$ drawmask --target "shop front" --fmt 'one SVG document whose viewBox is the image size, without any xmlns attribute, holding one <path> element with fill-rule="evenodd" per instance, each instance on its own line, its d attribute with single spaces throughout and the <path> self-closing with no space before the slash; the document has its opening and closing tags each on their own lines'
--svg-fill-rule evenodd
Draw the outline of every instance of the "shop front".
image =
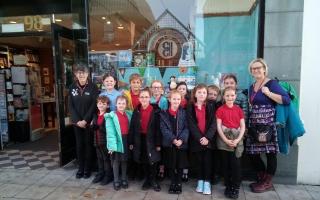
<svg viewBox="0 0 320 200">
<path fill-rule="evenodd" d="M 164 0 L 160 1 L 126 0 L 53 1 L 49 0 L 39 2 L 35 0 L 25 5 L 14 1 L 1 5 L 0 32 L 0 42 L 1 48 L 0 59 L 1 73 L 0 80 L 5 87 L 1 87 L 1 142 L 4 148 L 9 148 L 12 144 L 30 141 L 38 142 L 51 132 L 56 134 L 56 150 L 59 154 L 60 165 L 64 165 L 75 157 L 73 132 L 69 117 L 67 88 L 73 80 L 72 67 L 75 62 L 87 62 L 91 70 L 92 80 L 102 89 L 101 79 L 104 73 L 111 72 L 117 76 L 119 89 L 127 88 L 129 76 L 134 73 L 140 74 L 144 80 L 144 86 L 149 86 L 153 80 L 161 80 L 168 91 L 170 82 L 186 81 L 190 91 L 197 83 L 214 84 L 222 87 L 221 80 L 225 74 L 232 73 L 238 77 L 238 87 L 245 92 L 251 82 L 247 67 L 248 63 L 254 58 L 261 55 L 261 13 L 262 3 L 256 0 L 244 1 L 197 0 L 175 1 Z"/>
</svg>

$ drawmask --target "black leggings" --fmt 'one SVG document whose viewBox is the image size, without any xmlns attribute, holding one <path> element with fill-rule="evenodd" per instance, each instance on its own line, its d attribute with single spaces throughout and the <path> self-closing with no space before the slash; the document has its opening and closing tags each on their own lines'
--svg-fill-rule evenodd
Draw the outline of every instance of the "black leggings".
<svg viewBox="0 0 320 200">
<path fill-rule="evenodd" d="M 107 150 L 105 146 L 97 146 L 96 149 L 97 158 L 98 166 L 98 172 L 106 176 L 110 177 L 112 176 L 112 172 L 111 165 L 110 157 Z"/>
<path fill-rule="evenodd" d="M 277 154 L 275 153 L 266 153 L 267 162 L 266 166 L 262 159 L 260 155 L 260 154 L 255 155 L 251 155 L 251 160 L 253 165 L 257 172 L 266 171 L 268 174 L 273 175 L 275 174 L 277 167 Z"/>
</svg>

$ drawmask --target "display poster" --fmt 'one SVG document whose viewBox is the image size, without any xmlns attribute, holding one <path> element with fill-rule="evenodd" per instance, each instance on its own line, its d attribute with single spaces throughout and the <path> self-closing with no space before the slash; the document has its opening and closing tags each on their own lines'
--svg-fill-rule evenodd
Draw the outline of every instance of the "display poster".
<svg viewBox="0 0 320 200">
<path fill-rule="evenodd" d="M 12 82 L 13 83 L 19 83 L 26 84 L 27 82 L 27 77 L 26 73 L 27 69 L 26 67 L 19 67 L 13 66 L 12 68 L 11 66 Z"/>
</svg>

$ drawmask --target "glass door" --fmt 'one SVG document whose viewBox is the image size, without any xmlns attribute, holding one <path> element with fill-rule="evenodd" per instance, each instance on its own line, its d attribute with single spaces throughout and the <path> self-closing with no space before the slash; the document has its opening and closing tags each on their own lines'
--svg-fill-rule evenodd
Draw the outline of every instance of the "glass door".
<svg viewBox="0 0 320 200">
<path fill-rule="evenodd" d="M 68 88 L 70 84 L 73 81 L 72 66 L 75 59 L 75 44 L 73 38 L 72 30 L 69 29 L 56 24 L 52 24 L 53 49 L 54 59 L 55 80 L 56 106 L 58 120 L 59 140 L 60 167 L 64 165 L 76 158 L 75 139 L 69 113 L 68 104 Z"/>
</svg>

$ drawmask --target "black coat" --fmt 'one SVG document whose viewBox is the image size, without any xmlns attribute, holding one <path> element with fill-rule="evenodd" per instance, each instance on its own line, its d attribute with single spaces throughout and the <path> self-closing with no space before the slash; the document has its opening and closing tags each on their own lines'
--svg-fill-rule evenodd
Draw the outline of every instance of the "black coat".
<svg viewBox="0 0 320 200">
<path fill-rule="evenodd" d="M 107 144 L 106 137 L 106 131 L 105 120 L 103 117 L 103 121 L 101 125 L 100 126 L 98 125 L 97 124 L 98 115 L 96 113 L 93 117 L 92 122 L 90 125 L 90 129 L 94 132 L 94 145 L 95 147 L 100 146 L 104 146 L 106 149 L 106 142 Z M 99 138 L 97 142 L 97 137 Z"/>
<path fill-rule="evenodd" d="M 70 87 L 69 90 L 69 107 L 71 115 L 71 120 L 73 124 L 76 124 L 78 121 L 85 120 L 87 123 L 89 125 L 95 112 L 96 112 L 96 100 L 99 93 L 98 89 L 96 85 L 90 82 L 88 82 L 83 90 L 83 92 L 81 88 L 78 84 L 78 82 L 74 82 Z"/>
<path fill-rule="evenodd" d="M 176 135 L 174 135 L 174 131 L 170 119 L 168 111 L 161 111 L 160 116 L 160 127 L 162 135 L 162 146 L 165 147 L 171 147 L 173 146 L 172 141 L 175 139 L 179 140 L 180 138 L 183 142 L 180 148 L 183 149 L 187 149 L 188 145 L 189 132 L 187 123 L 186 112 L 183 108 L 180 107 L 177 113 L 177 120 Z"/>
<path fill-rule="evenodd" d="M 148 126 L 148 131 L 146 135 L 146 141 L 147 147 L 146 147 L 148 158 L 149 163 L 152 164 L 156 162 L 160 161 L 161 157 L 160 152 L 156 151 L 156 147 L 160 147 L 161 145 L 161 137 L 159 123 L 159 118 L 160 108 L 155 104 L 151 104 L 153 107 L 152 113 L 150 116 L 150 118 Z M 141 141 L 141 115 L 140 110 L 141 104 L 134 109 L 130 124 L 129 135 L 130 135 L 129 144 L 133 144 L 133 159 L 138 163 L 142 162 L 141 161 L 141 145 L 143 145 Z"/>
<path fill-rule="evenodd" d="M 190 136 L 190 148 L 191 152 L 198 152 L 206 148 L 208 148 L 212 149 L 214 140 L 214 136 L 216 132 L 217 128 L 216 122 L 215 111 L 215 106 L 213 103 L 207 102 L 206 105 L 206 117 L 205 134 L 203 135 L 201 133 L 199 128 L 198 128 L 195 108 L 194 104 L 189 104 L 187 107 L 187 116 L 189 128 Z M 203 136 L 205 137 L 209 140 L 209 144 L 206 146 L 204 146 L 200 144 L 200 140 Z"/>
</svg>

